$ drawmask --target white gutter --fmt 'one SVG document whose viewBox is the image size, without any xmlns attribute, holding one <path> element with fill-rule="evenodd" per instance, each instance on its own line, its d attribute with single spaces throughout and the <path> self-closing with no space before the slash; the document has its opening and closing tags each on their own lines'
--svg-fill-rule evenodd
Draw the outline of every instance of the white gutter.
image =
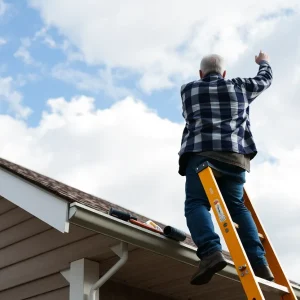
<svg viewBox="0 0 300 300">
<path fill-rule="evenodd" d="M 183 243 L 174 241 L 161 235 L 116 218 L 83 205 L 75 202 L 70 205 L 69 216 L 69 222 L 76 225 L 102 234 L 136 246 L 176 260 L 193 266 L 198 266 L 199 262 L 199 259 L 196 254 L 196 248 Z M 218 275 L 230 278 L 234 280 L 240 281 L 233 262 L 227 260 L 228 266 L 216 275 Z M 300 300 L 300 286 L 292 284 L 292 286 L 296 295 Z"/>
</svg>

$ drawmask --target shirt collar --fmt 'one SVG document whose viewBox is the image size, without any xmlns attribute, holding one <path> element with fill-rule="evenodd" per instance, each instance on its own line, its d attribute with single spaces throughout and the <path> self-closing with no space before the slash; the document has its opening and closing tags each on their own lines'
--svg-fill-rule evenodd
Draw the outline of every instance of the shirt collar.
<svg viewBox="0 0 300 300">
<path fill-rule="evenodd" d="M 207 74 L 206 74 L 202 80 L 205 81 L 209 81 L 219 79 L 223 79 L 223 77 L 221 76 L 222 75 L 216 72 L 211 72 Z"/>
</svg>

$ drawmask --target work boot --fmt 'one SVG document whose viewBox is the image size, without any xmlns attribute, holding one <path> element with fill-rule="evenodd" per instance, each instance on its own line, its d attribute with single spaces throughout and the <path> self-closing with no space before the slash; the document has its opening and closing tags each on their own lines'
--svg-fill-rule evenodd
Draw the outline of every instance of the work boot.
<svg viewBox="0 0 300 300">
<path fill-rule="evenodd" d="M 254 268 L 253 269 L 254 273 L 256 276 L 269 281 L 274 281 L 274 277 L 269 267 L 270 266 L 265 265 L 261 265 L 261 266 Z"/>
<path fill-rule="evenodd" d="M 197 271 L 192 277 L 191 281 L 189 282 L 193 285 L 202 285 L 208 283 L 216 272 L 218 272 L 225 268 L 227 265 L 227 263 L 221 251 L 217 251 L 212 254 L 204 258 L 200 261 L 199 267 Z"/>
</svg>

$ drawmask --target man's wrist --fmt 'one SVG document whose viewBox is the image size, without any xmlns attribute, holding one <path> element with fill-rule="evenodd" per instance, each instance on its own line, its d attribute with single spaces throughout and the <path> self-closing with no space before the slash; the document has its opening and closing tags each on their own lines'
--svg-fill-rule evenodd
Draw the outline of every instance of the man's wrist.
<svg viewBox="0 0 300 300">
<path fill-rule="evenodd" d="M 265 60 L 261 60 L 259 63 L 259 65 L 264 64 L 269 64 L 269 61 Z"/>
</svg>

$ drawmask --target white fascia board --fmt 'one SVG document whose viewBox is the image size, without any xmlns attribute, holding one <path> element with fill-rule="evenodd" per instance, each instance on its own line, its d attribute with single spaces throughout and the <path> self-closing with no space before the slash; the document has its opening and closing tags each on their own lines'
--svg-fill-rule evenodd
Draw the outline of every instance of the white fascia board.
<svg viewBox="0 0 300 300">
<path fill-rule="evenodd" d="M 68 219 L 69 203 L 65 200 L 54 195 L 49 192 L 2 168 L 0 168 L 0 195 L 6 199 L 53 227 L 62 232 L 69 232 L 69 223 Z"/>
</svg>

